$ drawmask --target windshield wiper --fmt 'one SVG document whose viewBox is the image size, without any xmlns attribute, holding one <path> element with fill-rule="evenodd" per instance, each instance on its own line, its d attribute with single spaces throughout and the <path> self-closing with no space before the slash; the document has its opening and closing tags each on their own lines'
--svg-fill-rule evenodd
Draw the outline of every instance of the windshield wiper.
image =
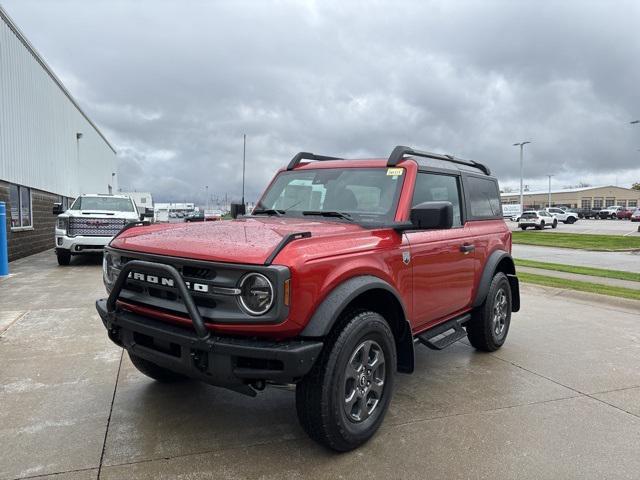
<svg viewBox="0 0 640 480">
<path fill-rule="evenodd" d="M 262 214 L 271 215 L 282 216 L 285 212 L 284 210 L 272 209 L 254 209 L 252 213 L 252 215 L 258 215 Z"/>
<path fill-rule="evenodd" d="M 335 217 L 344 219 L 353 222 L 354 220 L 352 216 L 349 213 L 337 211 L 322 211 L 303 211 L 302 214 L 305 215 L 313 215 L 329 217 Z"/>
</svg>

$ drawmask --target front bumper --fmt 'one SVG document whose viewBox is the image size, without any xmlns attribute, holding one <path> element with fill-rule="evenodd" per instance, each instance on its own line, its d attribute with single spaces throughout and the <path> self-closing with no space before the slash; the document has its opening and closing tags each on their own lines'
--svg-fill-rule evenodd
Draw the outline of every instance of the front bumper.
<svg viewBox="0 0 640 480">
<path fill-rule="evenodd" d="M 80 253 L 101 252 L 104 248 L 110 242 L 113 237 L 111 236 L 69 236 L 64 233 L 60 233 L 57 229 L 55 236 L 55 249 L 66 250 L 72 253 Z"/>
<path fill-rule="evenodd" d="M 107 298 L 96 301 L 96 307 L 111 340 L 131 353 L 170 370 L 199 380 L 209 384 L 223 387 L 254 396 L 255 391 L 250 385 L 262 380 L 279 383 L 295 383 L 309 372 L 321 351 L 323 343 L 319 341 L 296 340 L 278 341 L 210 336 L 203 338 L 192 331 L 126 311 L 118 306 L 113 311 L 109 311 Z"/>
</svg>

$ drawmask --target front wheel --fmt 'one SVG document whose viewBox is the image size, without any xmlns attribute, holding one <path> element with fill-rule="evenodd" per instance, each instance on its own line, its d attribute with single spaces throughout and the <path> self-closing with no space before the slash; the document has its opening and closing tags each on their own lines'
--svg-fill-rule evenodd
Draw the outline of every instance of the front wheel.
<svg viewBox="0 0 640 480">
<path fill-rule="evenodd" d="M 70 252 L 66 250 L 61 250 L 56 252 L 57 259 L 58 265 L 63 266 L 67 266 L 70 264 L 71 256 Z"/>
<path fill-rule="evenodd" d="M 557 224 L 558 224 L 557 220 L 554 220 L 552 224 L 552 228 L 555 229 L 557 228 Z"/>
<path fill-rule="evenodd" d="M 391 399 L 396 368 L 396 351 L 394 338 L 389 326 L 383 317 L 376 312 L 367 311 L 354 313 L 346 317 L 341 328 L 336 328 L 327 338 L 323 351 L 309 374 L 296 386 L 296 408 L 299 421 L 308 435 L 320 444 L 337 451 L 349 451 L 363 444 L 373 436 L 382 422 Z"/>
<path fill-rule="evenodd" d="M 522 230 L 526 230 L 527 228 L 527 226 L 522 226 L 520 227 Z"/>
<path fill-rule="evenodd" d="M 471 345 L 480 351 L 492 352 L 498 350 L 505 342 L 510 326 L 512 303 L 511 289 L 507 276 L 501 272 L 497 272 L 493 278 L 486 298 L 483 304 L 472 312 L 472 317 L 466 326 L 467 336 Z"/>
</svg>

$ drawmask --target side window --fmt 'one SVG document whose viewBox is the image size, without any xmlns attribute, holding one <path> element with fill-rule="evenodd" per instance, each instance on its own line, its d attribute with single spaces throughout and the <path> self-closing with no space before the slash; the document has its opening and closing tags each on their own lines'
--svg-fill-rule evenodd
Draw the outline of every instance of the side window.
<svg viewBox="0 0 640 480">
<path fill-rule="evenodd" d="M 458 178 L 454 176 L 430 173 L 418 173 L 415 186 L 412 204 L 414 206 L 424 202 L 435 201 L 448 201 L 452 203 L 453 207 L 453 226 L 461 226 L 460 188 Z"/>
<path fill-rule="evenodd" d="M 10 194 L 9 195 L 11 220 L 11 228 L 32 227 L 32 213 L 31 192 L 29 188 L 15 185 L 10 185 L 9 190 Z"/>
<path fill-rule="evenodd" d="M 494 179 L 466 176 L 465 190 L 469 198 L 470 210 L 471 217 L 480 218 L 502 218 L 502 212 L 497 183 Z"/>
</svg>

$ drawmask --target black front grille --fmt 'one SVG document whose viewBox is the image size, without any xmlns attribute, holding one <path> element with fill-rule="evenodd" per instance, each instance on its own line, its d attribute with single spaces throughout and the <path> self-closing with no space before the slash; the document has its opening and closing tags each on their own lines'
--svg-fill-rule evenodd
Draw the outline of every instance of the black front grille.
<svg viewBox="0 0 640 480">
<path fill-rule="evenodd" d="M 77 235 L 88 236 L 115 236 L 126 224 L 126 219 L 112 218 L 75 217 L 70 217 L 69 219 L 68 234 L 73 236 Z"/>
</svg>

